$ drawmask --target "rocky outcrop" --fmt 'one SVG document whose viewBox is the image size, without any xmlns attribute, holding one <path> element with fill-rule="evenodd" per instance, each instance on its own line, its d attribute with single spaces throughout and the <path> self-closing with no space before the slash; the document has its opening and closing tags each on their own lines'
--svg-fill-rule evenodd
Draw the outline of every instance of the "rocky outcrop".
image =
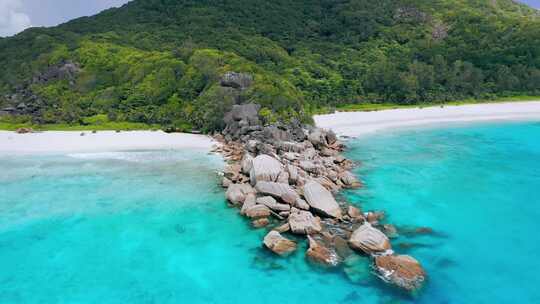
<svg viewBox="0 0 540 304">
<path fill-rule="evenodd" d="M 381 254 L 386 252 L 391 249 L 391 245 L 387 236 L 379 230 L 373 227 L 369 223 L 365 223 L 353 232 L 349 240 L 350 246 L 354 249 L 359 250 L 367 254 Z"/>
<path fill-rule="evenodd" d="M 336 201 L 331 193 L 320 184 L 316 182 L 312 181 L 306 184 L 303 189 L 304 191 L 304 195 L 308 204 L 317 212 L 323 215 L 335 218 L 341 218 L 342 214 L 341 208 Z"/>
<path fill-rule="evenodd" d="M 272 230 L 265 236 L 263 242 L 265 246 L 273 252 L 281 256 L 285 256 L 289 255 L 297 249 L 297 245 L 296 243 L 282 236 L 279 232 Z"/>
<path fill-rule="evenodd" d="M 415 291 L 421 288 L 425 280 L 426 276 L 425 271 L 417 260 L 407 255 L 399 255 L 393 256 L 379 256 L 375 258 L 375 266 L 381 278 L 390 283 L 409 291 Z"/>
<path fill-rule="evenodd" d="M 257 105 L 244 104 L 235 106 L 226 116 L 226 129 L 216 138 L 224 144 L 214 150 L 222 153 L 229 164 L 225 169 L 222 185 L 227 188 L 227 197 L 233 206 L 240 208 L 240 214 L 249 218 L 252 227 L 270 231 L 262 241 L 268 249 L 280 255 L 286 255 L 297 249 L 296 243 L 281 235 L 287 233 L 294 234 L 298 238 L 305 237 L 309 243 L 309 249 L 305 252 L 306 259 L 314 265 L 339 268 L 353 281 L 364 282 L 370 273 L 370 265 L 381 256 L 394 257 L 388 237 L 398 235 L 394 226 L 384 222 L 384 212 L 363 212 L 358 208 L 345 202 L 340 205 L 333 196 L 342 189 L 359 187 L 363 184 L 349 171 L 356 165 L 339 154 L 345 147 L 333 132 L 302 125 L 294 121 L 289 125 L 277 124 L 261 126 L 257 114 L 259 109 Z M 402 258 L 392 260 L 379 260 L 380 267 L 376 271 L 381 278 L 407 290 L 419 280 L 398 269 L 405 267 L 416 270 Z M 403 278 L 414 278 L 408 281 Z"/>
</svg>

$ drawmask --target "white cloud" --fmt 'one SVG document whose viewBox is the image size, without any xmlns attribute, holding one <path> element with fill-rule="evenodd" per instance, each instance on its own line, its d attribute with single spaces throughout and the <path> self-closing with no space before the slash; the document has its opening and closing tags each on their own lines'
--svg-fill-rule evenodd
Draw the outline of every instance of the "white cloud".
<svg viewBox="0 0 540 304">
<path fill-rule="evenodd" d="M 31 21 L 28 15 L 21 11 L 22 5 L 22 0 L 0 0 L 0 37 L 9 36 L 16 34 L 27 28 L 31 26 Z"/>
</svg>

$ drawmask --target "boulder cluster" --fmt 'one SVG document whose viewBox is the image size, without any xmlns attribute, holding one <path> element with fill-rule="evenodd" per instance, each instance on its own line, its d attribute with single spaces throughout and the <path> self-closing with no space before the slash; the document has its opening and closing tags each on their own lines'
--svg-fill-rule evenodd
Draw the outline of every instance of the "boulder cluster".
<svg viewBox="0 0 540 304">
<path fill-rule="evenodd" d="M 362 183 L 350 171 L 355 164 L 341 155 L 345 146 L 332 131 L 302 125 L 294 122 L 287 126 L 281 125 L 262 126 L 258 117 L 259 106 L 255 104 L 236 105 L 226 117 L 226 129 L 215 137 L 221 144 L 216 148 L 229 162 L 223 173 L 222 185 L 226 189 L 226 197 L 230 205 L 238 208 L 240 214 L 249 219 L 253 227 L 258 229 L 265 228 L 269 231 L 262 243 L 269 250 L 280 256 L 287 256 L 299 249 L 295 240 L 304 235 L 310 246 L 305 254 L 308 261 L 316 265 L 330 268 L 343 267 L 347 274 L 351 256 L 357 256 L 354 252 L 369 257 L 373 271 L 382 279 L 406 290 L 413 291 L 421 287 L 426 275 L 419 263 L 410 256 L 394 255 L 389 239 L 385 232 L 392 232 L 391 225 L 383 225 L 379 223 L 384 214 L 380 212 L 363 213 L 358 207 L 336 200 L 335 196 L 341 189 L 361 187 Z M 297 236 L 287 238 L 287 234 Z"/>
</svg>

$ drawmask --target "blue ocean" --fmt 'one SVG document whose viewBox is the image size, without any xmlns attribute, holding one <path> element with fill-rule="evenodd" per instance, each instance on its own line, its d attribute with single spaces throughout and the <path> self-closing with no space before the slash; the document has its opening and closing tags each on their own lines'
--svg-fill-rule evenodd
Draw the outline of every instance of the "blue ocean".
<svg viewBox="0 0 540 304">
<path fill-rule="evenodd" d="M 0 156 L 0 303 L 331 303 L 540 303 L 540 263 L 537 259 L 540 243 L 537 233 L 540 214 L 540 123 L 507 123 L 458 126 L 386 132 L 350 141 L 348 155 L 362 164 L 356 172 L 366 184 L 365 188 L 342 194 L 365 210 L 385 210 L 387 215 L 386 221 L 397 226 L 403 232 L 393 241 L 396 252 L 414 255 L 423 264 L 430 276 L 425 288 L 417 297 L 402 294 L 373 278 L 352 282 L 341 271 L 324 271 L 307 264 L 303 255 L 307 244 L 302 243 L 297 253 L 287 259 L 277 258 L 260 247 L 265 230 L 256 230 L 225 203 L 217 172 L 223 165 L 220 158 L 202 151 L 143 151 L 49 155 Z M 419 227 L 428 227 L 434 231 L 427 234 L 409 233 Z"/>
</svg>

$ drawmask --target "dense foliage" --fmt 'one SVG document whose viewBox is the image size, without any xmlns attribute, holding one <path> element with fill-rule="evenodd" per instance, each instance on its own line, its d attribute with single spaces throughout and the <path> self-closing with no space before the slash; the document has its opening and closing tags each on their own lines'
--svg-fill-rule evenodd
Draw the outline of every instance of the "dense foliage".
<svg viewBox="0 0 540 304">
<path fill-rule="evenodd" d="M 261 113 L 268 120 L 295 118 L 305 119 L 316 108 L 350 103 L 387 102 L 404 104 L 437 102 L 470 98 L 490 98 L 523 94 L 540 94 L 540 17 L 537 11 L 509 0 L 263 0 L 134 0 L 121 8 L 108 10 L 96 16 L 78 19 L 58 27 L 30 29 L 14 37 L 0 39 L 0 95 L 11 94 L 24 85 L 47 103 L 34 120 L 44 123 L 83 123 L 90 118 L 106 116 L 108 120 L 169 125 L 184 129 L 196 128 L 207 131 L 219 128 L 222 115 L 235 101 L 219 87 L 219 76 L 228 71 L 248 72 L 255 76 L 254 86 L 242 93 L 241 101 L 255 101 L 263 106 Z M 74 81 L 63 79 L 41 83 L 30 82 L 35 73 L 67 61 L 76 62 L 82 68 Z"/>
</svg>

